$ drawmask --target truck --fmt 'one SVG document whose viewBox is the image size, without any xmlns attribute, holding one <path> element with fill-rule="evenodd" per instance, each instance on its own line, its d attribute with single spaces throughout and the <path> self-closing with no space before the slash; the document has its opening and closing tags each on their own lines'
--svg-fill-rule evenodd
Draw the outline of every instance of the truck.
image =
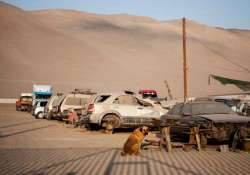
<svg viewBox="0 0 250 175">
<path fill-rule="evenodd" d="M 32 107 L 33 95 L 32 93 L 21 93 L 19 98 L 16 102 L 16 110 L 19 111 L 31 111 Z"/>
<path fill-rule="evenodd" d="M 53 93 L 52 86 L 50 85 L 38 85 L 34 84 L 33 87 L 33 102 L 32 106 L 34 106 L 35 105 L 37 101 L 42 100 L 46 100 L 48 101 L 50 97 L 51 97 Z"/>
</svg>

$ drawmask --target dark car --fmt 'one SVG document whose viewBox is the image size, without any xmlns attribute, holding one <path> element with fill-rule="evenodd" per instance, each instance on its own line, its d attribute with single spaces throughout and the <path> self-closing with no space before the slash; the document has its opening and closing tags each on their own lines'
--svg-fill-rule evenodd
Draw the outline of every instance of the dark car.
<svg viewBox="0 0 250 175">
<path fill-rule="evenodd" d="M 171 134 L 173 135 L 182 136 L 189 132 L 190 127 L 198 127 L 202 131 L 200 137 L 204 147 L 207 143 L 207 139 L 214 139 L 220 142 L 229 141 L 236 135 L 240 137 L 245 137 L 244 138 L 249 136 L 250 122 L 250 118 L 248 117 L 240 116 L 232 111 L 228 106 L 222 103 L 215 102 L 211 101 L 201 101 L 197 102 L 180 103 L 176 105 L 166 114 L 161 117 L 161 127 L 167 126 L 171 126 Z"/>
</svg>

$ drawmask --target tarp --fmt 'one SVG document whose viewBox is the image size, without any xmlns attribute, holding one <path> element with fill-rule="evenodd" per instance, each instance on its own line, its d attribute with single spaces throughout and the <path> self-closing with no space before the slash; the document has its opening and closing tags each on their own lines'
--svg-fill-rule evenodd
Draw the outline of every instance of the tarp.
<svg viewBox="0 0 250 175">
<path fill-rule="evenodd" d="M 233 79 L 228 78 L 216 75 L 210 74 L 209 77 L 209 85 L 210 83 L 210 78 L 212 78 L 218 81 L 222 84 L 224 85 L 231 84 L 235 85 L 236 86 L 242 90 L 245 91 L 250 91 L 250 82 L 246 81 L 239 80 Z"/>
</svg>

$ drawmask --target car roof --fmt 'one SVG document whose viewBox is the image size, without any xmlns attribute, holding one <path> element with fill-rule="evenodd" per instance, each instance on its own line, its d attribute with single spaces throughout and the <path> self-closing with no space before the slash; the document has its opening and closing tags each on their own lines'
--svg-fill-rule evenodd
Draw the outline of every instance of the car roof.
<svg viewBox="0 0 250 175">
<path fill-rule="evenodd" d="M 130 95 L 132 94 L 128 94 L 123 91 L 117 91 L 115 92 L 105 92 L 97 93 L 96 96 L 106 95 L 115 96 L 126 95 Z"/>
<path fill-rule="evenodd" d="M 109 92 L 99 93 L 94 96 L 91 100 L 91 102 L 94 102 L 95 101 L 97 97 L 102 96 L 111 96 L 103 103 L 112 103 L 114 99 L 120 96 L 126 95 L 128 96 L 132 96 L 136 98 L 137 98 L 136 96 L 129 94 L 128 94 L 123 91 L 119 92 Z"/>
<path fill-rule="evenodd" d="M 185 104 L 221 104 L 222 103 L 216 102 L 216 101 L 208 101 L 208 100 L 207 101 L 190 101 L 190 102 L 185 103 Z M 184 104 L 184 102 L 181 103 L 181 104 Z M 180 104 L 180 103 L 179 104 Z"/>
</svg>

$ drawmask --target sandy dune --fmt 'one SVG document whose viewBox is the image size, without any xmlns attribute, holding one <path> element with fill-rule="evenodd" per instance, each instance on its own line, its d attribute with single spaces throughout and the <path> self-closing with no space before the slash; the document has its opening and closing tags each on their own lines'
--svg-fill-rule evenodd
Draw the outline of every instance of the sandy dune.
<svg viewBox="0 0 250 175">
<path fill-rule="evenodd" d="M 177 20 L 160 22 L 148 17 L 131 16 L 126 14 L 114 15 L 99 15 L 69 10 L 26 11 L 0 2 L 0 98 L 17 97 L 20 92 L 31 91 L 33 83 L 52 84 L 55 90 L 67 92 L 75 88 L 92 88 L 96 90 L 110 90 L 152 88 L 158 90 L 162 95 L 166 95 L 167 91 L 163 82 L 167 80 L 175 97 L 182 97 L 182 56 L 181 33 L 181 21 Z M 233 86 L 223 86 L 214 81 L 208 86 L 208 74 L 214 74 L 242 80 L 250 80 L 250 31 L 246 30 L 226 29 L 211 27 L 187 20 L 188 48 L 187 52 L 189 69 L 189 96 L 202 96 L 212 94 L 239 92 L 240 90 Z"/>
</svg>

